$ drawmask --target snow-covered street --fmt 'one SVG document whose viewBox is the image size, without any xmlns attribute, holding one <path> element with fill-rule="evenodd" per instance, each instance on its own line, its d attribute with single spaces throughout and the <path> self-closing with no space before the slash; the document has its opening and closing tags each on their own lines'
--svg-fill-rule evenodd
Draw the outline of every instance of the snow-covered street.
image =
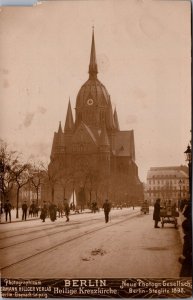
<svg viewBox="0 0 193 300">
<path fill-rule="evenodd" d="M 140 213 L 140 208 L 125 208 L 121 210 L 112 210 L 109 223 L 105 224 L 103 211 L 94 214 L 90 213 L 76 214 L 70 216 L 70 222 L 65 223 L 65 217 L 59 218 L 53 223 L 47 218 L 45 223 L 38 219 L 25 222 L 15 222 L 0 225 L 0 238 L 1 242 L 0 249 L 1 271 L 1 277 L 22 278 L 62 278 L 105 277 L 113 278 L 124 277 L 128 278 L 137 277 L 153 278 L 164 277 L 162 278 L 178 277 L 180 272 L 180 266 L 178 259 L 182 251 L 182 247 L 179 232 L 172 224 L 167 224 L 162 228 L 155 229 L 152 217 L 152 209 L 150 209 L 150 214 L 145 215 Z"/>
</svg>

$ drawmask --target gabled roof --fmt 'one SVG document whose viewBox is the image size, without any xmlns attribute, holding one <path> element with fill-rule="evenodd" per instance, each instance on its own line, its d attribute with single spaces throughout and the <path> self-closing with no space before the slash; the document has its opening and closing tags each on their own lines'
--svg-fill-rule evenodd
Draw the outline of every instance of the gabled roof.
<svg viewBox="0 0 193 300">
<path fill-rule="evenodd" d="M 73 135 L 72 139 L 74 140 L 77 133 L 80 129 L 82 127 L 85 132 L 89 135 L 93 142 L 97 145 L 97 140 L 90 128 L 82 121 L 81 122 L 79 126 L 78 126 L 74 134 Z"/>
<path fill-rule="evenodd" d="M 115 140 L 114 145 L 115 145 L 114 149 L 113 149 L 116 156 L 126 156 L 131 157 L 135 162 L 135 152 L 134 139 L 134 135 L 133 130 L 129 130 L 131 131 L 120 131 L 116 132 L 115 136 Z"/>
</svg>

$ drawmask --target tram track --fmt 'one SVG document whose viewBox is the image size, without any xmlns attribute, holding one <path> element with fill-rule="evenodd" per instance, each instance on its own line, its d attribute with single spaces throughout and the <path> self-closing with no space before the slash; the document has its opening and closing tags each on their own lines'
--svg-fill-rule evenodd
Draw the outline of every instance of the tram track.
<svg viewBox="0 0 193 300">
<path fill-rule="evenodd" d="M 65 224 L 56 225 L 55 227 L 43 229 L 42 231 L 41 227 L 39 230 L 35 230 L 31 231 L 31 232 L 13 235 L 8 237 L 0 238 L 0 240 L 5 240 L 17 237 L 24 236 L 27 234 L 39 233 L 52 230 L 57 230 L 57 227 L 63 227 L 63 229 L 49 234 L 43 235 L 29 239 L 15 243 L 11 244 L 6 246 L 0 247 L 0 250 L 5 249 L 29 242 L 42 238 L 50 236 L 61 233 L 66 233 L 72 230 L 80 228 L 77 226 L 72 228 L 72 227 L 66 229 L 67 226 L 71 225 L 71 226 L 79 224 L 81 224 L 81 225 L 86 223 L 99 221 L 102 219 L 88 219 L 90 220 L 85 220 L 81 222 L 75 222 L 67 225 L 64 223 Z M 129 214 L 125 214 L 121 216 L 124 216 Z"/>
<path fill-rule="evenodd" d="M 10 230 L 2 232 L 0 232 L 0 235 L 15 231 L 19 231 L 19 232 L 18 234 L 14 234 L 9 236 L 1 237 L 0 236 L 0 241 L 10 239 L 19 236 L 24 236 L 27 234 L 37 233 L 42 231 L 47 231 L 56 229 L 59 227 L 66 227 L 66 223 L 65 220 L 63 224 L 55 224 L 56 223 L 48 224 L 42 224 L 37 226 L 36 225 L 36 230 L 31 231 L 26 233 L 27 232 L 21 233 L 20 231 L 27 230 L 27 229 L 29 230 L 32 228 L 34 228 L 34 226 L 27 227 Z M 72 221 L 69 223 L 68 224 L 72 225 L 83 224 L 91 221 L 92 222 L 99 220 L 101 219 L 92 218 L 92 219 L 83 220 L 79 221 Z M 122 215 L 123 216 L 128 215 L 128 212 Z M 50 228 L 45 228 L 45 229 L 42 227 L 48 227 L 46 226 L 50 226 Z M 115 216 L 118 218 L 119 218 L 119 216 Z M 39 229 L 37 229 L 38 226 Z M 0 249 L 2 249 L 1 247 Z M 53 226 L 54 225 L 54 228 Z"/>
<path fill-rule="evenodd" d="M 37 227 L 41 227 L 37 230 L 38 229 L 25 233 L 27 232 L 21 233 L 20 233 L 8 236 L 2 237 L 0 237 L 0 240 L 5 240 L 19 236 L 20 236 L 33 233 L 40 232 L 43 230 L 43 231 L 54 230 L 52 229 L 57 229 L 57 227 L 64 227 L 66 226 L 65 222 L 64 224 L 58 224 L 54 227 L 52 226 L 56 224 L 47 224 L 43 225 L 43 224 Z M 71 225 L 73 225 L 80 224 L 80 222 L 74 222 L 72 223 L 71 221 Z M 46 229 L 42 228 L 47 225 L 48 226 L 50 225 L 51 227 L 49 228 L 44 228 Z M 91 220 L 85 220 L 87 221 L 82 221 L 81 220 L 81 224 L 86 222 L 87 222 Z M 31 226 L 27 228 L 24 228 L 26 229 L 35 228 Z M 21 229 L 16 229 L 18 230 L 12 230 L 15 231 L 20 231 Z M 96 220 L 97 219 L 92 219 L 92 221 Z M 23 230 L 23 227 L 22 229 Z"/>
<path fill-rule="evenodd" d="M 61 232 L 65 233 L 78 228 L 79 227 L 73 227 L 75 228 L 70 228 L 67 230 L 62 230 L 48 234 L 44 235 L 41 235 L 41 236 L 26 240 L 13 244 L 8 245 L 3 247 L 0 247 L 0 250 L 9 248 L 10 247 L 18 246 L 18 245 L 33 241 L 37 239 L 38 239 L 50 236 L 61 233 Z M 46 230 L 45 228 L 44 232 Z M 46 229 L 49 230 L 51 229 Z"/>
<path fill-rule="evenodd" d="M 27 227 L 20 228 L 14 229 L 12 229 L 4 231 L 0 231 L 0 235 L 5 234 L 11 232 L 23 230 L 27 230 L 31 228 L 34 228 L 34 226 L 31 226 Z M 50 224 L 44 223 L 46 224 L 41 224 L 37 226 L 36 227 L 36 228 L 39 227 L 41 228 L 47 226 L 53 227 L 53 223 L 51 224 Z M 33 219 L 28 221 L 34 221 L 38 220 L 37 221 L 41 219 Z M 6 225 L 6 223 L 0 223 L 0 225 Z M 5 237 L 1 238 L 0 236 L 0 240 L 4 238 Z M 61 218 L 56 218 L 59 219 Z M 8 224 L 10 224 L 9 222 Z"/>
<path fill-rule="evenodd" d="M 48 248 L 41 250 L 36 253 L 30 255 L 19 260 L 1 268 L 0 269 L 1 271 L 4 270 L 8 269 L 23 262 L 31 259 L 37 256 L 50 251 L 56 248 L 64 245 L 71 242 L 86 236 L 113 226 L 126 222 L 131 219 L 135 217 L 139 212 L 134 213 L 136 214 L 128 215 L 129 214 L 123 216 L 125 217 L 126 216 L 128 217 L 124 219 L 114 223 L 109 223 L 108 225 L 104 225 L 98 228 L 92 229 L 71 238 L 56 244 Z"/>
</svg>

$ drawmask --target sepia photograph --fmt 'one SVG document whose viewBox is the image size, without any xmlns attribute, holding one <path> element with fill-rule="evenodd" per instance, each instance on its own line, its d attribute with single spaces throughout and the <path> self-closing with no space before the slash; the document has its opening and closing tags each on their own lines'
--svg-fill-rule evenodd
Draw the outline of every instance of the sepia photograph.
<svg viewBox="0 0 193 300">
<path fill-rule="evenodd" d="M 36 2 L 32 5 L 1 5 L 0 10 L 0 199 L 1 208 L 0 231 L 0 254 L 1 298 L 7 298 L 146 298 L 189 298 L 192 294 L 192 169 L 191 90 L 191 0 L 91 0 L 49 0 Z"/>
</svg>

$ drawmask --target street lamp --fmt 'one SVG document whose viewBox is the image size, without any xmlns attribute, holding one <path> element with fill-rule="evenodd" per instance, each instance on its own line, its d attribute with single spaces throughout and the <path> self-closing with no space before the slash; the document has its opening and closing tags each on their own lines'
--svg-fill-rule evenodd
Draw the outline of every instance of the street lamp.
<svg viewBox="0 0 193 300">
<path fill-rule="evenodd" d="M 184 152 L 187 163 L 188 161 L 189 175 L 189 192 L 190 198 L 191 200 L 192 190 L 192 151 L 190 146 L 188 144 L 186 151 Z"/>
<path fill-rule="evenodd" d="M 0 202 L 1 208 L 1 212 L 2 214 L 3 199 L 3 189 L 4 181 L 3 183 L 4 168 L 4 164 L 2 159 L 0 159 L 0 200 L 1 204 Z"/>
<path fill-rule="evenodd" d="M 181 190 L 183 181 L 180 179 L 179 182 L 179 186 L 180 190 L 179 197 L 178 205 L 178 209 L 180 209 L 181 203 L 181 199 L 182 201 L 181 196 Z"/>
<path fill-rule="evenodd" d="M 189 172 L 189 189 L 190 199 L 184 209 L 183 214 L 185 218 L 185 219 L 182 223 L 182 227 L 184 234 L 184 240 L 183 251 L 182 255 L 179 260 L 182 264 L 182 267 L 180 273 L 180 277 L 191 277 L 192 275 L 192 216 L 192 206 L 191 202 L 192 188 L 192 157 L 191 148 L 189 145 L 184 153 L 186 157 L 186 161 L 188 162 Z"/>
</svg>

